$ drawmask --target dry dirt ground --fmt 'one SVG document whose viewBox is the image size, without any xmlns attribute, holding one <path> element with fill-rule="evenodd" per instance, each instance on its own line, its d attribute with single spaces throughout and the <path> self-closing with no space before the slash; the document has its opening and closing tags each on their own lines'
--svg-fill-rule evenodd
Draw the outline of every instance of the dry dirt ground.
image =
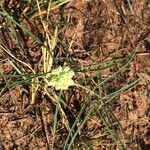
<svg viewBox="0 0 150 150">
<path fill-rule="evenodd" d="M 104 86 L 103 89 L 108 94 L 128 83 L 142 77 L 138 84 L 131 89 L 119 95 L 115 100 L 111 102 L 111 108 L 113 112 L 128 136 L 139 150 L 150 150 L 150 0 L 129 0 L 131 4 L 130 8 L 127 0 L 73 0 L 72 2 L 54 11 L 50 16 L 50 21 L 63 21 L 70 25 L 60 27 L 59 34 L 59 38 L 66 44 L 70 43 L 73 37 L 75 42 L 73 44 L 69 55 L 67 55 L 62 45 L 58 45 L 55 52 L 57 57 L 68 58 L 68 64 L 72 60 L 76 61 L 70 65 L 73 67 L 78 67 L 102 61 L 109 60 L 114 57 L 122 58 L 136 50 L 135 58 L 126 69 Z M 48 141 L 46 137 L 47 133 L 51 136 L 51 126 L 53 122 L 54 108 L 47 97 L 39 97 L 34 105 L 30 105 L 30 95 L 22 89 L 30 90 L 26 87 L 18 86 L 16 88 L 2 92 L 0 96 L 0 150 L 22 150 L 26 150 L 30 149 L 37 150 L 46 150 Z M 9 40 L 7 30 L 3 24 L 5 18 L 0 18 L 0 44 L 5 44 L 9 49 L 13 49 L 13 54 L 18 58 L 24 61 L 28 61 L 34 64 L 33 68 L 38 71 L 38 63 L 40 60 L 41 53 L 40 48 L 41 45 L 34 42 L 34 40 L 25 35 L 18 29 L 18 35 L 20 38 L 22 50 L 17 49 L 11 40 Z M 38 14 L 34 14 L 27 18 L 23 14 L 23 4 L 17 0 L 12 3 L 7 1 L 4 7 L 13 15 L 25 25 L 27 29 L 42 39 L 44 32 L 41 23 L 37 18 Z M 0 73 L 12 74 L 14 73 L 14 69 L 10 63 L 1 55 L 0 68 Z M 56 137 L 56 149 L 63 149 L 63 141 L 68 133 L 60 124 L 60 131 L 57 132 Z M 71 90 L 68 92 L 74 92 L 73 95 L 77 95 L 72 105 L 75 113 L 79 113 L 80 107 L 76 106 L 80 99 L 85 100 L 81 98 L 80 91 Z M 101 142 L 91 146 L 91 149 L 99 150 L 104 149 L 117 149 L 117 147 L 110 147 Z M 118 69 L 122 64 L 116 64 L 116 66 L 102 73 L 102 78 L 106 78 Z M 97 117 L 93 116 L 92 121 L 87 122 L 86 130 L 91 129 L 97 121 Z M 1 88 L 11 79 L 0 78 L 1 84 Z M 24 52 L 25 48 L 30 51 Z M 53 31 L 53 26 L 49 29 Z M 95 135 L 91 135 L 92 139 Z M 69 100 L 69 95 L 66 94 Z"/>
</svg>

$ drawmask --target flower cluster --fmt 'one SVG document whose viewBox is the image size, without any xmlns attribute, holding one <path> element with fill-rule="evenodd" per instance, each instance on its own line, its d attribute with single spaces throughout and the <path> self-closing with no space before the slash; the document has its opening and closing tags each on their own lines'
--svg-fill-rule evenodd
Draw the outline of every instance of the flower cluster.
<svg viewBox="0 0 150 150">
<path fill-rule="evenodd" d="M 53 69 L 52 72 L 47 74 L 46 77 L 48 80 L 48 86 L 52 86 L 53 87 L 57 90 L 65 90 L 69 88 L 67 87 L 74 85 L 74 80 L 73 82 L 72 78 L 74 75 L 74 71 L 72 70 L 68 67 L 63 67 L 59 66 L 57 69 Z"/>
</svg>

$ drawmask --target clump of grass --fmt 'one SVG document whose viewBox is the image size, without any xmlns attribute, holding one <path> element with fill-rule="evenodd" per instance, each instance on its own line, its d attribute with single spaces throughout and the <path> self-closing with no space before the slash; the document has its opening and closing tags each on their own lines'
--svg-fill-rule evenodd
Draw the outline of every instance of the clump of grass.
<svg viewBox="0 0 150 150">
<path fill-rule="evenodd" d="M 9 24 L 9 28 L 10 40 L 14 41 L 16 47 L 20 47 L 19 46 L 21 42 L 18 36 L 17 31 L 18 28 L 26 35 L 31 38 L 36 42 L 40 44 L 41 56 L 40 63 L 38 64 L 41 68 L 38 69 L 38 71 L 32 67 L 33 65 L 28 61 L 24 61 L 14 55 L 12 49 L 3 43 L 0 45 L 1 53 L 10 63 L 13 66 L 14 70 L 13 74 L 0 74 L 0 77 L 7 79 L 10 79 L 9 83 L 5 83 L 3 87 L 1 87 L 1 94 L 11 89 L 21 85 L 26 85 L 30 88 L 30 92 L 28 91 L 31 96 L 31 105 L 34 105 L 36 102 L 36 98 L 37 92 L 40 92 L 43 96 L 47 96 L 55 106 L 54 121 L 52 128 L 51 133 L 53 137 L 49 140 L 50 137 L 47 131 L 47 138 L 49 145 L 50 149 L 55 149 L 56 144 L 55 140 L 56 134 L 58 132 L 58 117 L 60 114 L 62 124 L 67 130 L 67 135 L 63 142 L 63 149 L 66 150 L 78 148 L 92 147 L 97 142 L 102 144 L 100 145 L 105 145 L 107 142 L 105 135 L 110 135 L 113 142 L 107 144 L 114 145 L 122 150 L 127 147 L 125 143 L 123 143 L 123 139 L 127 139 L 131 146 L 132 144 L 127 137 L 125 133 L 114 114 L 109 106 L 110 102 L 121 93 L 129 89 L 135 85 L 139 80 L 139 79 L 109 94 L 105 94 L 100 92 L 102 87 L 109 82 L 114 78 L 123 70 L 127 67 L 134 58 L 135 53 L 125 58 L 121 59 L 116 58 L 108 61 L 82 67 L 77 70 L 75 68 L 63 67 L 56 63 L 56 59 L 61 59 L 59 58 L 54 58 L 55 49 L 57 48 L 59 39 L 59 27 L 55 25 L 53 29 L 53 32 L 49 32 L 49 23 L 48 19 L 51 11 L 56 9 L 63 5 L 71 0 L 54 0 L 47 1 L 37 0 L 35 1 L 29 1 L 26 5 L 23 12 L 27 13 L 33 19 L 37 17 L 42 25 L 45 37 L 43 42 L 38 36 L 36 36 L 23 25 L 21 21 L 20 24 L 12 15 L 7 12 L 2 5 L 0 9 L 0 13 L 5 19 L 3 26 L 7 28 Z M 84 137 L 88 139 L 85 134 L 89 135 L 89 131 L 85 132 L 84 127 L 88 121 L 93 115 L 97 115 L 98 118 L 103 121 L 105 127 L 104 131 L 98 131 L 103 136 L 99 136 L 97 139 L 88 141 L 81 138 Z M 77 115 L 73 113 L 73 111 L 69 105 L 64 97 L 65 92 L 63 91 L 70 89 L 70 85 L 72 89 L 76 88 L 79 89 L 81 94 L 84 98 L 83 103 L 81 100 L 81 107 Z M 99 77 L 102 72 L 109 68 L 114 67 L 118 63 L 122 63 L 125 62 L 123 66 L 107 78 L 103 80 Z M 88 72 L 93 72 L 93 74 L 84 78 L 71 80 L 74 75 L 77 76 L 81 74 L 90 73 Z M 75 117 L 73 123 L 71 124 L 65 111 L 66 107 Z M 31 9 L 35 10 L 30 15 L 28 11 L 31 3 L 37 4 Z M 118 127 L 119 134 L 120 135 L 116 134 L 115 128 L 116 124 Z M 93 82 L 95 77 L 97 79 L 97 83 Z M 105 64 L 106 68 L 102 68 L 103 64 Z M 98 130 L 97 126 L 93 134 Z M 69 44 L 69 49 L 72 44 Z M 87 88 L 86 83 L 89 83 Z M 46 15 L 46 21 L 44 16 Z"/>
</svg>

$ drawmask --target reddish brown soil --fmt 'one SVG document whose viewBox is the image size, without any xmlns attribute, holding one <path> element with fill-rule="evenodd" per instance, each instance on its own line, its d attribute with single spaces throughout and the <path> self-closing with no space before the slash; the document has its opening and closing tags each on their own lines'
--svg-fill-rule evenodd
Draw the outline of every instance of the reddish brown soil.
<svg viewBox="0 0 150 150">
<path fill-rule="evenodd" d="M 50 18 L 53 21 L 57 20 L 66 22 L 68 26 L 62 27 L 59 31 L 59 37 L 67 46 L 73 37 L 75 42 L 69 52 L 64 49 L 63 45 L 58 45 L 55 56 L 63 58 L 68 58 L 68 63 L 74 67 L 78 67 L 95 63 L 102 61 L 108 60 L 117 55 L 117 57 L 122 58 L 131 54 L 136 50 L 136 54 L 135 58 L 126 69 L 104 86 L 103 89 L 108 94 L 112 91 L 116 90 L 140 77 L 142 77 L 138 84 L 131 89 L 123 93 L 111 102 L 111 109 L 113 112 L 128 136 L 136 147 L 141 150 L 150 150 L 150 0 L 136 0 L 132 1 L 132 10 L 128 5 L 127 0 L 112 0 L 108 1 L 102 0 L 73 0 L 72 2 L 63 7 L 59 10 L 53 12 Z M 49 137 L 52 137 L 51 128 L 53 124 L 54 111 L 54 106 L 47 97 L 42 97 L 39 92 L 38 99 L 33 106 L 30 103 L 30 93 L 26 93 L 25 90 L 30 91 L 28 87 L 21 85 L 15 88 L 1 92 L 0 99 L 0 149 L 12 150 L 15 149 L 21 149 L 46 150 L 51 143 L 52 139 Z M 19 29 L 18 31 L 18 36 L 20 36 L 21 44 L 20 50 L 17 49 L 13 43 L 7 39 L 8 35 L 5 28 L 2 23 L 0 26 L 0 44 L 4 44 L 13 51 L 13 54 L 21 60 L 33 64 L 33 69 L 38 70 L 41 53 L 40 48 L 41 44 L 39 44 L 32 39 L 29 39 L 30 36 L 22 35 Z M 42 41 L 44 36 L 44 31 L 40 22 L 36 18 L 27 18 L 19 13 L 18 16 L 26 28 L 34 34 L 39 36 Z M 59 122 L 60 128 L 56 135 L 56 149 L 62 149 L 64 140 L 68 134 L 66 129 Z M 12 66 L 4 56 L 0 55 L 0 73 L 13 74 L 14 70 Z M 79 112 L 81 106 L 76 106 L 80 99 L 84 101 L 84 96 L 80 95 L 80 91 L 76 90 L 71 90 L 68 92 L 74 92 L 74 102 L 72 102 L 73 113 L 75 114 Z M 118 149 L 118 147 L 110 146 L 110 142 L 105 144 L 101 142 L 92 145 L 91 149 L 97 150 L 106 149 Z M 87 130 L 90 130 L 94 126 L 101 123 L 95 115 L 87 121 Z M 104 79 L 110 75 L 123 65 L 118 63 L 116 66 L 102 73 L 102 78 Z M 0 78 L 1 87 L 11 80 L 11 79 Z M 7 10 L 12 9 L 21 9 L 11 5 L 5 6 Z M 87 138 L 92 139 L 100 137 L 99 135 L 91 135 Z M 68 96 L 68 104 L 70 103 L 71 95 L 69 93 L 65 95 Z M 29 51 L 25 54 L 24 50 L 26 47 Z M 50 26 L 50 31 L 53 31 L 53 26 Z M 133 149 L 133 147 L 127 146 L 127 149 Z M 2 33 L 5 38 L 2 38 Z M 73 59 L 75 61 L 71 63 Z"/>
</svg>

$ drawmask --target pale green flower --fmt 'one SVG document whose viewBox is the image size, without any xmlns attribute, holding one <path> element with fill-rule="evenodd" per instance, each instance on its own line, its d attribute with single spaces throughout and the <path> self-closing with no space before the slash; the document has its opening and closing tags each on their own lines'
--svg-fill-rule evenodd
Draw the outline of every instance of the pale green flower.
<svg viewBox="0 0 150 150">
<path fill-rule="evenodd" d="M 63 67 L 59 66 L 57 69 L 53 69 L 51 73 L 47 74 L 47 76 L 46 76 L 48 80 L 48 86 L 52 86 L 53 87 L 57 90 L 65 90 L 69 88 L 67 87 L 74 85 L 74 80 L 73 82 L 72 78 L 74 75 L 74 71 L 72 70 L 68 67 Z"/>
</svg>

